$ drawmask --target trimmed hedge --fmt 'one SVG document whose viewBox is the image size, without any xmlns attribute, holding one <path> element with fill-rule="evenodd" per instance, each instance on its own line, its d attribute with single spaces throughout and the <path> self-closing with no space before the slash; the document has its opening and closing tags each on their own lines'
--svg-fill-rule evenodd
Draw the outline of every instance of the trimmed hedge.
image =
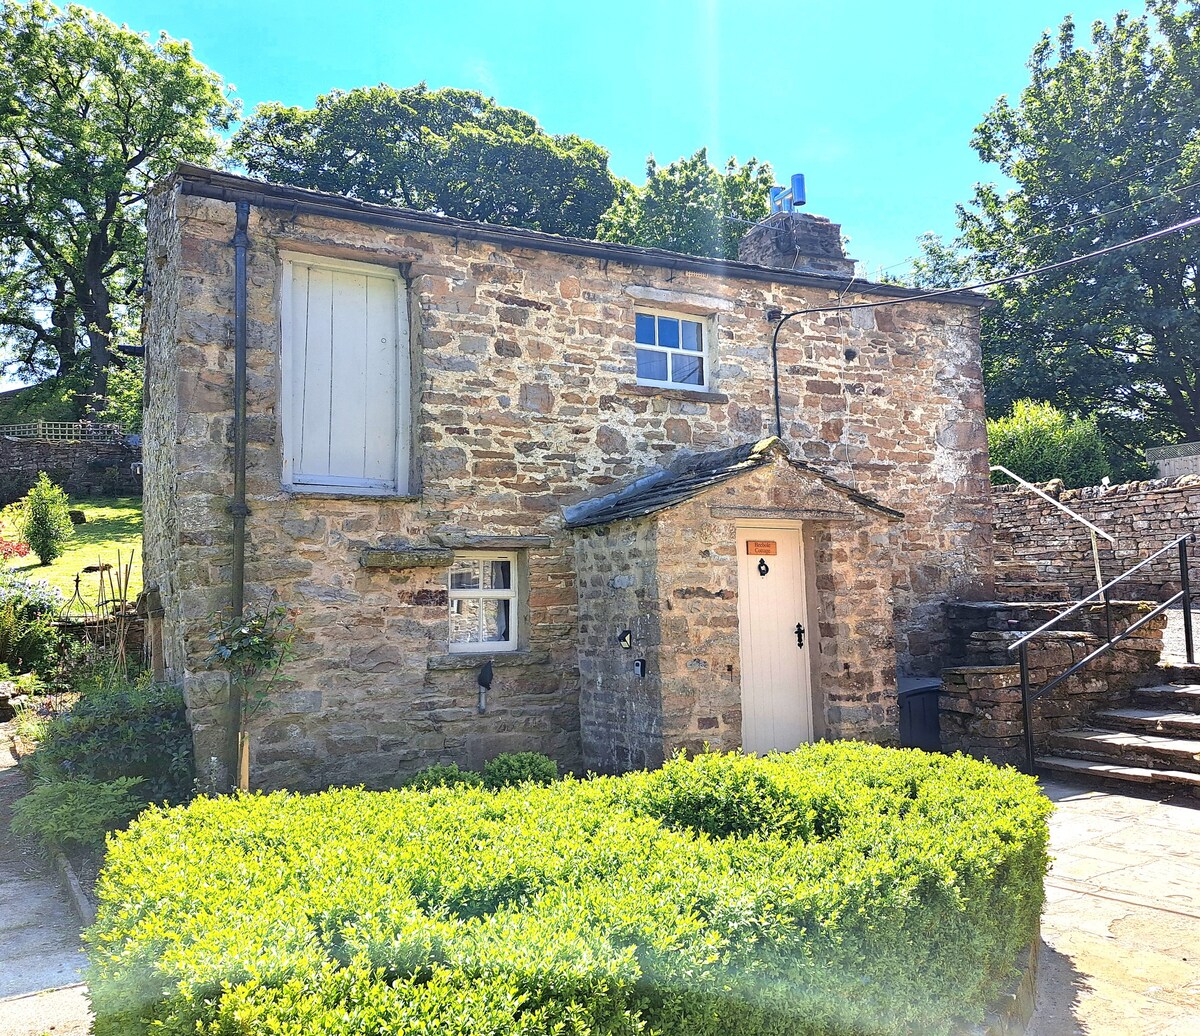
<svg viewBox="0 0 1200 1036">
<path fill-rule="evenodd" d="M 113 840 L 98 887 L 99 919 L 87 936 L 96 1036 L 277 1033 L 281 1036 L 365 1036 L 381 1032 L 510 1036 L 557 1031 L 581 1036 L 900 1033 L 945 1034 L 957 1017 L 980 1018 L 1036 932 L 1043 894 L 1049 804 L 1028 777 L 959 756 L 945 757 L 846 742 L 758 760 L 731 754 L 673 760 L 657 772 L 492 791 L 464 786 L 379 793 L 348 789 L 301 797 L 284 793 L 195 801 L 185 808 L 149 810 Z"/>
</svg>

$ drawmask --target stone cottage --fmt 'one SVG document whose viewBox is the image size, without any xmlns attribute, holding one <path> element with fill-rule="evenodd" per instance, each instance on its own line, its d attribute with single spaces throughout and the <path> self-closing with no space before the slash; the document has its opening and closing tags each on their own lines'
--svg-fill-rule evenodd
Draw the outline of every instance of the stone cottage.
<svg viewBox="0 0 1200 1036">
<path fill-rule="evenodd" d="M 475 766 L 502 750 L 541 749 L 567 768 L 612 771 L 657 764 L 678 746 L 782 750 L 821 736 L 897 740 L 897 676 L 937 672 L 944 660 L 946 604 L 991 595 L 991 528 L 976 294 L 910 301 L 912 290 L 856 280 L 834 223 L 784 212 L 749 230 L 736 263 L 473 223 L 279 186 L 185 165 L 154 194 L 149 216 L 145 454 L 145 562 L 165 674 L 184 688 L 201 768 L 226 762 L 231 720 L 227 679 L 204 665 L 213 617 L 242 599 L 252 608 L 272 596 L 297 610 L 296 657 L 251 728 L 253 785 L 313 787 L 342 782 L 384 786 L 435 760 Z M 786 321 L 771 348 L 780 313 L 818 310 Z M 840 302 L 889 305 L 830 312 Z"/>
</svg>

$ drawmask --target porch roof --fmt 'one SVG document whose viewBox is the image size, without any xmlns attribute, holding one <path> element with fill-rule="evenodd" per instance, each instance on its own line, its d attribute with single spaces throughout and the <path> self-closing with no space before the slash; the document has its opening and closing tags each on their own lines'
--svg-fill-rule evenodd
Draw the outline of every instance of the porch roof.
<svg viewBox="0 0 1200 1036">
<path fill-rule="evenodd" d="M 589 527 L 653 514 L 696 496 L 714 486 L 766 464 L 775 456 L 783 456 L 793 468 L 819 480 L 826 486 L 861 506 L 895 519 L 904 517 L 902 513 L 883 505 L 871 497 L 819 471 L 807 463 L 788 457 L 787 448 L 777 436 L 720 450 L 686 456 L 675 461 L 666 468 L 642 477 L 611 493 L 564 509 L 565 527 L 569 529 Z"/>
</svg>

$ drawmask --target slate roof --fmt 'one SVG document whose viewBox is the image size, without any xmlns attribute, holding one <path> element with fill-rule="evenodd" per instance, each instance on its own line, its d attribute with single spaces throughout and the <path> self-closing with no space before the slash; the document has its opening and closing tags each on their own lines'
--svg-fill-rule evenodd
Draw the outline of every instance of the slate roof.
<svg viewBox="0 0 1200 1036">
<path fill-rule="evenodd" d="M 399 228 L 497 244 L 593 258 L 603 261 L 700 272 L 722 277 L 806 286 L 842 292 L 849 286 L 847 277 L 813 272 L 798 272 L 737 261 L 691 256 L 665 250 L 566 237 L 532 230 L 481 223 L 414 210 L 370 203 L 339 195 L 276 184 L 181 162 L 169 182 L 177 182 L 184 194 L 230 201 L 245 199 L 257 206 L 280 209 L 292 213 L 303 212 Z M 923 297 L 925 290 L 849 278 L 857 291 L 893 298 Z M 940 296 L 932 302 L 983 307 L 991 304 L 990 297 L 978 292 L 962 291 Z"/>
<path fill-rule="evenodd" d="M 564 509 L 565 527 L 570 529 L 594 526 L 631 518 L 643 517 L 674 506 L 734 477 L 753 470 L 769 462 L 776 455 L 787 457 L 787 450 L 779 438 L 771 437 L 756 442 L 716 451 L 691 455 L 678 459 L 666 468 L 642 477 L 612 493 Z M 886 507 L 869 497 L 804 463 L 788 458 L 788 463 L 860 505 L 894 518 L 903 518 L 902 513 Z"/>
</svg>

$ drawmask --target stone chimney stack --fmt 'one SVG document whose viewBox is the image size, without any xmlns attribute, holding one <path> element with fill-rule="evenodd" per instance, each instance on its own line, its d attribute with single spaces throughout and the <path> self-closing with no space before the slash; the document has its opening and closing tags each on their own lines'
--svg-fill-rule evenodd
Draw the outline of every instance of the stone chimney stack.
<svg viewBox="0 0 1200 1036">
<path fill-rule="evenodd" d="M 738 257 L 743 262 L 798 272 L 844 277 L 852 277 L 854 270 L 854 260 L 845 256 L 841 239 L 841 227 L 825 217 L 795 211 L 776 213 L 747 232 L 740 241 Z"/>
</svg>

